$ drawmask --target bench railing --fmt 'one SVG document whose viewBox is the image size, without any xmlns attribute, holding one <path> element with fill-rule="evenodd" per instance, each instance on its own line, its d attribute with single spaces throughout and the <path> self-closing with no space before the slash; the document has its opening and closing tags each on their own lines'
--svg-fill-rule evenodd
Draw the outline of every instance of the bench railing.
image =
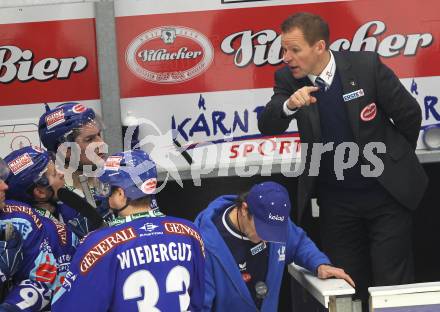
<svg viewBox="0 0 440 312">
<path fill-rule="evenodd" d="M 361 305 L 360 301 L 353 301 L 351 296 L 355 293 L 355 289 L 344 280 L 340 279 L 329 279 L 323 280 L 318 278 L 305 269 L 292 263 L 288 266 L 288 270 L 291 276 L 305 289 L 323 306 L 329 309 L 330 312 L 361 312 Z"/>
</svg>

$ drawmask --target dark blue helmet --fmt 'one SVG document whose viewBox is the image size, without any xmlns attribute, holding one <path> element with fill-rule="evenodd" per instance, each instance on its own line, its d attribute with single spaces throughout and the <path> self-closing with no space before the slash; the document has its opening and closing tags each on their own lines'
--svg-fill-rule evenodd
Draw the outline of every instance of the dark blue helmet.
<svg viewBox="0 0 440 312">
<path fill-rule="evenodd" d="M 45 186 L 49 186 L 49 183 L 47 179 L 44 175 L 51 157 L 49 153 L 35 146 L 27 146 L 15 151 L 14 151 L 5 157 L 4 160 L 6 162 L 10 172 L 6 181 L 9 187 L 6 194 L 7 198 L 10 198 L 27 202 L 32 200 L 33 198 L 28 191 L 31 187 L 37 184 Z"/>
<path fill-rule="evenodd" d="M 73 133 L 73 131 L 90 122 L 95 120 L 96 116 L 94 110 L 86 107 L 82 104 L 74 102 L 69 102 L 58 105 L 52 110 L 46 103 L 46 112 L 40 117 L 39 124 L 39 136 L 41 141 L 48 151 L 56 152 L 59 145 L 65 142 L 73 141 L 73 138 L 69 138 L 69 135 Z"/>
<path fill-rule="evenodd" d="M 107 186 L 107 190 L 113 187 L 119 187 L 123 189 L 127 198 L 130 200 L 135 200 L 155 193 L 157 182 L 157 175 L 156 166 L 147 153 L 141 150 L 132 150 L 128 151 L 117 153 L 107 158 L 103 171 L 99 179 L 103 184 Z"/>
</svg>

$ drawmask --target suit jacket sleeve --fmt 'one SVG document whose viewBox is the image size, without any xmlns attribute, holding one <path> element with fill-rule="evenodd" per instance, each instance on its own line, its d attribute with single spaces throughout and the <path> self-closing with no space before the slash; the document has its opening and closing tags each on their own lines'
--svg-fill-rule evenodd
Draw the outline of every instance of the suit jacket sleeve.
<svg viewBox="0 0 440 312">
<path fill-rule="evenodd" d="M 416 148 L 419 133 L 421 125 L 422 117 L 420 106 L 414 97 L 407 91 L 393 71 L 381 62 L 378 55 L 375 53 L 375 68 L 378 105 L 385 113 L 388 118 L 392 119 L 398 131 L 404 136 L 414 149 Z"/>
<path fill-rule="evenodd" d="M 271 135 L 282 134 L 288 127 L 295 114 L 291 116 L 286 116 L 283 111 L 283 104 L 294 92 L 293 88 L 289 84 L 287 78 L 290 73 L 287 68 L 284 68 L 275 72 L 275 80 L 274 93 L 259 117 L 258 124 L 259 129 L 262 134 Z"/>
</svg>

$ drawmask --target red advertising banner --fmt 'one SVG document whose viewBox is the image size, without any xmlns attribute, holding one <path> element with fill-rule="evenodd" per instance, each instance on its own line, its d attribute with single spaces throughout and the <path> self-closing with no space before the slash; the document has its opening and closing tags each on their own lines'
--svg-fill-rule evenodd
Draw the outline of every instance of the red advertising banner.
<svg viewBox="0 0 440 312">
<path fill-rule="evenodd" d="M 99 99 L 99 87 L 95 30 L 95 18 L 90 18 L 53 21 L 24 22 L 7 24 L 0 24 L 0 105 L 28 104 L 46 102 L 58 102 L 74 100 L 82 100 Z"/>
<path fill-rule="evenodd" d="M 118 44 L 121 98 L 139 97 L 160 95 L 263 88 L 270 88 L 273 84 L 273 74 L 276 68 L 282 65 L 280 54 L 279 25 L 288 15 L 302 11 L 309 11 L 323 16 L 329 23 L 331 31 L 331 48 L 335 50 L 365 50 L 376 51 L 382 56 L 382 60 L 393 69 L 400 78 L 436 76 L 440 75 L 439 51 L 440 23 L 438 16 L 440 9 L 440 0 L 427 0 L 419 2 L 392 0 L 371 0 L 366 1 L 328 2 L 309 4 L 289 5 L 189 12 L 117 17 L 116 22 Z"/>
</svg>

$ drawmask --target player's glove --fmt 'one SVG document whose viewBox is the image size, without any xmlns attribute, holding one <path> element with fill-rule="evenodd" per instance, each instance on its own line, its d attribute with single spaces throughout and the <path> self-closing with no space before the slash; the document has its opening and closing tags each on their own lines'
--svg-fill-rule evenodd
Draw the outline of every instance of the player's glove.
<svg viewBox="0 0 440 312">
<path fill-rule="evenodd" d="M 81 238 L 85 236 L 89 233 L 89 223 L 87 219 L 87 218 L 81 216 L 72 219 L 68 221 L 67 227 L 79 237 Z"/>
<path fill-rule="evenodd" d="M 108 198 L 97 195 L 95 195 L 95 198 L 98 204 L 97 209 L 98 212 L 103 219 L 103 220 L 107 222 L 111 221 L 114 217 L 113 213 L 112 213 L 109 205 Z"/>
</svg>

